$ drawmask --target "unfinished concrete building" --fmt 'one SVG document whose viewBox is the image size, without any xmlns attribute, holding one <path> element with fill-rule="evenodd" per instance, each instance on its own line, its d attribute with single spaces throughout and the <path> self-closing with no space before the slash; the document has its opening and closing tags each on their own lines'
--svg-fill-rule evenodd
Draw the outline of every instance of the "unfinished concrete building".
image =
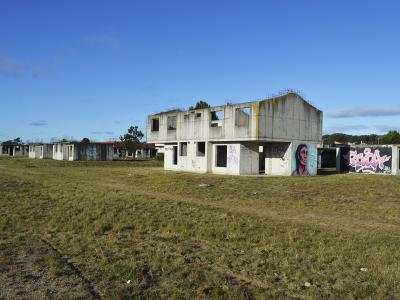
<svg viewBox="0 0 400 300">
<path fill-rule="evenodd" d="M 147 142 L 151 143 L 164 144 L 164 169 L 169 170 L 174 170 L 228 174 L 259 174 L 295 176 L 300 175 L 316 175 L 317 169 L 317 148 L 322 138 L 322 112 L 310 104 L 296 93 L 288 93 L 281 96 L 261 101 L 233 104 L 209 108 L 185 111 L 176 110 L 148 116 L 147 121 Z"/>
<path fill-rule="evenodd" d="M 2 143 L 0 146 L 0 156 L 12 156 L 17 157 L 28 156 L 28 152 L 29 148 L 28 145 L 21 143 L 17 142 L 14 142 L 10 143 Z"/>
<path fill-rule="evenodd" d="M 29 147 L 29 158 L 36 159 L 53 158 L 53 144 L 30 144 Z"/>
<path fill-rule="evenodd" d="M 58 160 L 67 160 L 72 161 L 79 160 L 84 161 L 95 160 L 100 161 L 113 160 L 113 145 L 111 144 L 96 143 L 74 142 L 61 142 L 53 144 L 53 159 Z"/>
</svg>

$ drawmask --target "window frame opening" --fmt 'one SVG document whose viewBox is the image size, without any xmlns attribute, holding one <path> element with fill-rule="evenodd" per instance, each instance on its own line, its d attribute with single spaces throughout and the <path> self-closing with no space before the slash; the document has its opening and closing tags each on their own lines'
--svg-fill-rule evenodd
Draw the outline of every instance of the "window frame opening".
<svg viewBox="0 0 400 300">
<path fill-rule="evenodd" d="M 205 157 L 206 153 L 206 142 L 197 142 L 196 149 L 196 156 L 199 157 Z"/>
<path fill-rule="evenodd" d="M 188 144 L 187 142 L 181 142 L 180 145 L 179 156 L 181 156 L 186 157 L 187 156 Z"/>
<path fill-rule="evenodd" d="M 248 127 L 250 123 L 251 111 L 252 113 L 251 107 L 239 107 L 235 109 L 235 126 L 241 127 L 239 126 Z"/>
<path fill-rule="evenodd" d="M 222 121 L 224 117 L 224 110 L 220 109 L 222 110 L 218 110 L 210 111 L 210 127 L 222 127 Z"/>
<path fill-rule="evenodd" d="M 173 150 L 172 161 L 172 165 L 177 165 L 178 163 L 178 146 L 176 145 L 171 146 L 174 148 L 172 148 Z"/>
<path fill-rule="evenodd" d="M 152 119 L 151 131 L 153 132 L 157 132 L 159 131 L 160 119 L 158 118 L 152 118 L 151 121 Z"/>
</svg>

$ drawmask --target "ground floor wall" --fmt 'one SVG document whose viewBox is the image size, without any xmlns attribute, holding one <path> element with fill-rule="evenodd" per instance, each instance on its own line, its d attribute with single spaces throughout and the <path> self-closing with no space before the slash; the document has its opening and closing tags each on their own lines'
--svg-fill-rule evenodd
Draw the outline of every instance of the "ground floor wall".
<svg viewBox="0 0 400 300">
<path fill-rule="evenodd" d="M 114 160 L 114 153 L 113 146 L 110 144 L 84 143 L 69 143 L 65 144 L 59 143 L 53 145 L 53 151 L 52 158 L 58 160 L 67 160 L 71 161 L 80 160 L 87 161 L 92 160 L 103 161 Z"/>
<path fill-rule="evenodd" d="M 336 149 L 336 169 L 338 173 L 348 172 L 353 173 L 376 174 L 383 174 L 400 175 L 400 151 L 398 145 L 381 145 L 377 146 L 342 147 Z"/>
<path fill-rule="evenodd" d="M 174 170 L 189 171 L 203 173 L 208 172 L 210 166 L 208 163 L 207 158 L 211 150 L 210 149 L 211 144 L 204 142 L 205 148 L 204 153 L 197 152 L 199 146 L 197 141 L 188 141 L 184 143 L 166 144 L 164 147 L 164 168 L 167 170 Z"/>
<path fill-rule="evenodd" d="M 256 142 L 228 142 L 220 143 L 214 142 L 186 141 L 177 143 L 165 144 L 164 149 L 164 168 L 167 170 L 176 170 L 197 172 L 201 173 L 210 172 L 220 174 L 245 175 L 256 175 L 260 174 L 290 176 L 317 175 L 317 144 L 302 143 Z"/>
<path fill-rule="evenodd" d="M 12 156 L 17 157 L 28 156 L 29 154 L 29 147 L 25 145 L 20 145 L 8 146 L 2 145 L 0 151 L 0 155 L 3 156 Z"/>
<path fill-rule="evenodd" d="M 73 144 L 70 152 L 69 153 L 73 155 L 69 157 L 69 160 L 81 160 L 88 161 L 93 160 L 100 161 L 113 160 L 114 153 L 112 145 L 105 144 L 87 143 L 81 143 L 77 144 Z"/>
<path fill-rule="evenodd" d="M 49 158 L 53 158 L 53 145 L 47 144 L 43 144 L 45 145 L 30 145 L 29 148 L 29 158 L 33 158 L 33 159 L 37 158 L 38 159 Z"/>
<path fill-rule="evenodd" d="M 70 149 L 68 144 L 58 143 L 54 144 L 53 145 L 53 150 L 52 155 L 53 159 L 58 160 L 68 160 L 71 155 L 70 156 L 69 151 Z"/>
<path fill-rule="evenodd" d="M 155 157 L 157 153 L 157 151 L 156 149 L 152 149 L 148 148 L 146 149 L 137 149 L 135 152 L 135 158 L 144 159 L 150 159 Z"/>
<path fill-rule="evenodd" d="M 128 151 L 127 149 L 115 148 L 113 150 L 113 157 L 114 159 L 125 158 L 128 156 Z"/>
</svg>

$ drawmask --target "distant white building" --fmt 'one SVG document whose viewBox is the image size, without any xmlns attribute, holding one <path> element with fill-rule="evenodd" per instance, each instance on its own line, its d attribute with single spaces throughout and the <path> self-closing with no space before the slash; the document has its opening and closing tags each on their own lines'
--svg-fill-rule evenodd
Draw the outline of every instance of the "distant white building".
<svg viewBox="0 0 400 300">
<path fill-rule="evenodd" d="M 317 175 L 317 147 L 322 141 L 322 125 L 323 113 L 295 93 L 288 93 L 281 96 L 265 100 L 231 105 L 231 104 L 209 108 L 185 111 L 176 110 L 148 116 L 147 121 L 147 142 L 164 145 L 164 168 L 168 170 L 218 173 L 223 174 L 258 174 L 263 173 L 271 175 Z"/>
<path fill-rule="evenodd" d="M 22 143 L 13 142 L 12 144 L 8 144 L 2 143 L 0 146 L 0 156 L 12 156 L 17 157 L 28 156 L 28 154 L 29 146 Z"/>
<path fill-rule="evenodd" d="M 29 158 L 35 159 L 52 158 L 53 158 L 53 144 L 30 144 L 29 147 Z"/>
<path fill-rule="evenodd" d="M 96 160 L 100 161 L 113 160 L 114 152 L 112 143 L 98 143 L 72 142 L 61 142 L 53 144 L 53 159 L 58 160 L 70 160 L 68 161 L 81 160 L 87 161 L 90 160 Z"/>
</svg>

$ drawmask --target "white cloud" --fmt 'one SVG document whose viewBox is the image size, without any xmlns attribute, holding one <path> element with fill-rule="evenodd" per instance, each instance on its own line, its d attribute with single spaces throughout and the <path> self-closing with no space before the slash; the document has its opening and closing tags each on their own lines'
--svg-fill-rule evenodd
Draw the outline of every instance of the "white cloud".
<svg viewBox="0 0 400 300">
<path fill-rule="evenodd" d="M 41 120 L 37 121 L 34 121 L 28 124 L 31 126 L 44 126 L 48 125 L 47 121 Z"/>
<path fill-rule="evenodd" d="M 360 107 L 356 107 L 354 108 L 343 110 L 339 110 L 332 112 L 328 113 L 327 116 L 331 118 L 345 118 L 364 117 L 368 117 L 391 116 L 395 116 L 400 115 L 400 108 L 380 108 Z"/>
</svg>

